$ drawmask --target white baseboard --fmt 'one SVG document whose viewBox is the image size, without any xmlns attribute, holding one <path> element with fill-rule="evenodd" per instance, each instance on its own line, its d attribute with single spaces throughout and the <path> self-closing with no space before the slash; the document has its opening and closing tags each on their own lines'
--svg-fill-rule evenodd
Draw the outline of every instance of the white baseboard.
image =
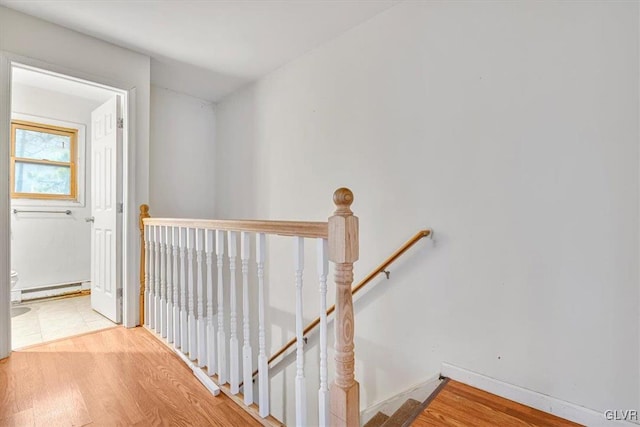
<svg viewBox="0 0 640 427">
<path fill-rule="evenodd" d="M 364 424 L 370 420 L 376 413 L 381 412 L 390 415 L 402 405 L 407 399 L 412 398 L 421 401 L 423 401 L 434 392 L 441 382 L 439 375 L 435 375 L 427 380 L 391 397 L 373 404 L 361 412 L 361 424 Z"/>
<path fill-rule="evenodd" d="M 199 367 L 180 351 L 170 344 L 156 332 L 147 326 L 142 326 L 152 334 L 157 337 L 160 342 L 176 354 L 192 371 L 194 375 L 209 391 L 212 395 L 217 396 L 219 395 L 221 390 L 211 377 L 210 377 Z"/>
<path fill-rule="evenodd" d="M 170 346 L 169 346 L 183 361 L 186 365 L 190 367 L 194 375 L 209 391 L 212 395 L 217 396 L 220 394 L 220 389 L 216 383 L 207 374 L 180 351 Z"/>
<path fill-rule="evenodd" d="M 608 426 L 630 426 L 637 427 L 637 424 L 626 421 L 610 421 L 606 419 L 604 413 L 580 406 L 540 393 L 507 383 L 443 362 L 441 375 L 451 379 L 477 388 L 507 399 L 574 422 L 591 427 Z"/>
</svg>

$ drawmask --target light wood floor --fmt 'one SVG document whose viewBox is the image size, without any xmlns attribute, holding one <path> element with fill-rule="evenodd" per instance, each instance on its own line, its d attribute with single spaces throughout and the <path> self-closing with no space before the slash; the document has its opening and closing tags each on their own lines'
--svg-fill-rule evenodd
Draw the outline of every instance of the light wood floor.
<svg viewBox="0 0 640 427">
<path fill-rule="evenodd" d="M 414 427 L 453 426 L 494 427 L 498 426 L 503 427 L 542 426 L 551 427 L 578 426 L 580 425 L 491 394 L 455 381 L 450 380 L 412 424 Z"/>
<path fill-rule="evenodd" d="M 213 397 L 197 380 L 179 358 L 142 328 L 128 329 L 117 327 L 110 329 L 39 345 L 13 352 L 11 357 L 0 361 L 0 426 L 45 426 L 50 427 L 81 426 L 259 426 L 257 422 L 224 395 Z"/>
</svg>

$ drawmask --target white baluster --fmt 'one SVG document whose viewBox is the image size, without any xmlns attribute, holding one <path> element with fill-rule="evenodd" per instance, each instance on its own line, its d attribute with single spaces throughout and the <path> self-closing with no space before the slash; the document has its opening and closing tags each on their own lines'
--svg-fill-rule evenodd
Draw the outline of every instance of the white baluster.
<svg viewBox="0 0 640 427">
<path fill-rule="evenodd" d="M 327 297 L 328 253 L 328 243 L 327 239 L 318 238 L 317 241 L 317 253 L 318 265 L 320 300 L 320 335 L 319 339 L 320 353 L 320 385 L 318 395 L 319 427 L 325 427 L 329 425 L 329 400 L 327 354 Z"/>
<path fill-rule="evenodd" d="M 173 266 L 172 270 L 173 274 L 173 314 L 172 312 L 174 331 L 173 333 L 174 337 L 174 348 L 181 348 L 180 322 L 179 290 L 180 286 L 178 265 L 179 261 L 179 227 L 172 227 L 172 254 Z"/>
<path fill-rule="evenodd" d="M 264 418 L 268 416 L 270 412 L 269 383 L 269 369 L 266 351 L 265 318 L 264 272 L 265 253 L 266 249 L 265 234 L 259 232 L 256 236 L 256 255 L 258 286 L 258 312 L 259 326 L 258 330 L 259 336 L 258 374 L 259 384 L 259 415 Z"/>
<path fill-rule="evenodd" d="M 220 230 L 217 230 L 216 235 L 216 249 L 218 276 L 217 290 L 218 308 L 218 330 L 217 334 L 218 366 L 218 379 L 219 385 L 225 384 L 227 381 L 226 358 L 226 335 L 224 329 L 224 292 L 223 269 L 224 247 L 224 231 Z"/>
<path fill-rule="evenodd" d="M 167 227 L 161 226 L 160 229 L 160 241 L 161 245 L 160 250 L 160 280 L 161 278 L 160 287 L 161 285 L 160 294 L 160 324 L 161 322 L 160 332 L 161 336 L 165 338 L 167 337 L 167 304 L 166 295 L 167 287 L 166 264 L 167 259 L 166 258 L 166 236 L 165 231 Z"/>
<path fill-rule="evenodd" d="M 149 298 L 150 292 L 150 277 L 151 277 L 149 269 L 151 264 L 150 261 L 150 226 L 144 226 L 145 248 L 145 275 L 144 279 L 145 283 L 144 304 L 144 313 L 145 325 L 149 326 L 150 322 Z"/>
<path fill-rule="evenodd" d="M 204 230 L 200 229 L 196 229 L 196 248 L 197 270 L 197 342 L 198 346 L 197 351 L 198 366 L 201 367 L 205 366 L 206 362 L 206 323 L 204 309 L 204 287 L 203 266 Z"/>
<path fill-rule="evenodd" d="M 181 338 L 181 349 L 182 353 L 187 354 L 188 352 L 189 339 L 188 330 L 188 318 L 187 299 L 186 295 L 187 291 L 187 285 L 186 246 L 186 238 L 188 229 L 184 228 L 180 228 L 180 305 L 180 320 L 181 330 L 180 334 Z"/>
<path fill-rule="evenodd" d="M 195 300 L 194 295 L 195 291 L 194 268 L 195 229 L 191 228 L 187 228 L 187 249 L 188 263 L 187 267 L 188 279 L 188 315 L 189 351 L 189 359 L 193 361 L 197 356 L 197 341 L 195 307 Z"/>
<path fill-rule="evenodd" d="M 205 255 L 207 272 L 206 276 L 207 283 L 206 287 L 207 291 L 207 349 L 207 359 L 208 375 L 211 376 L 216 373 L 217 365 L 215 339 L 216 333 L 214 319 L 214 292 L 213 269 L 214 230 L 206 230 L 205 239 Z"/>
<path fill-rule="evenodd" d="M 155 321 L 155 330 L 158 334 L 161 329 L 161 295 L 161 280 L 160 276 L 161 266 L 160 254 L 161 250 L 161 241 L 160 237 L 161 231 L 161 227 L 156 225 L 155 230 L 155 256 L 154 260 L 155 276 L 155 299 L 154 303 Z"/>
<path fill-rule="evenodd" d="M 252 351 L 250 343 L 250 332 L 249 313 L 250 309 L 249 298 L 249 267 L 248 267 L 250 256 L 250 234 L 246 232 L 241 232 L 241 256 L 243 284 L 243 345 L 242 349 L 243 365 L 243 382 L 244 402 L 247 406 L 253 403 L 253 377 L 252 373 L 253 369 L 252 362 Z"/>
<path fill-rule="evenodd" d="M 296 373 L 295 382 L 296 404 L 296 426 L 305 426 L 307 422 L 306 413 L 306 390 L 304 372 L 304 363 L 303 320 L 303 298 L 302 293 L 304 262 L 304 238 L 295 236 L 294 245 L 295 284 L 296 286 L 296 335 L 297 339 L 296 348 Z"/>
<path fill-rule="evenodd" d="M 166 316 L 167 322 L 166 334 L 168 343 L 173 343 L 174 338 L 173 333 L 173 285 L 174 287 L 172 272 L 172 246 L 171 248 L 172 237 L 171 233 L 172 227 L 168 226 L 165 227 L 166 267 Z"/>
<path fill-rule="evenodd" d="M 236 269 L 237 245 L 237 233 L 233 231 L 228 231 L 228 243 L 230 274 L 230 379 L 230 389 L 232 394 L 237 394 L 239 391 L 239 345 L 237 335 L 237 324 Z"/>
</svg>

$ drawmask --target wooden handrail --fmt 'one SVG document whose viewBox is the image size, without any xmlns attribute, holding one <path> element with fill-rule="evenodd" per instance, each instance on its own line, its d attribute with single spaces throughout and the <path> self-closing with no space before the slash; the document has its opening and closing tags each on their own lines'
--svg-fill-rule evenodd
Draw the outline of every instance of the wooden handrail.
<svg viewBox="0 0 640 427">
<path fill-rule="evenodd" d="M 183 227 L 216 230 L 253 232 L 286 236 L 293 236 L 309 238 L 328 238 L 328 222 L 285 221 L 249 220 L 219 220 L 195 219 L 154 218 L 146 218 L 143 225 L 158 226 L 168 226 Z"/>
<path fill-rule="evenodd" d="M 418 232 L 410 239 L 391 255 L 352 289 L 352 295 L 356 294 L 361 289 L 374 279 L 378 275 L 386 270 L 386 268 L 420 240 L 425 237 L 428 237 L 433 232 L 429 228 Z M 297 341 L 295 337 L 289 341 L 269 358 L 268 363 L 270 364 L 294 345 L 295 345 Z M 318 317 L 307 325 L 303 331 L 303 335 L 307 335 L 311 331 L 320 323 L 320 317 Z M 327 315 L 332 314 L 335 310 L 335 304 L 326 311 Z M 254 371 L 253 376 L 257 375 L 257 371 Z"/>
</svg>

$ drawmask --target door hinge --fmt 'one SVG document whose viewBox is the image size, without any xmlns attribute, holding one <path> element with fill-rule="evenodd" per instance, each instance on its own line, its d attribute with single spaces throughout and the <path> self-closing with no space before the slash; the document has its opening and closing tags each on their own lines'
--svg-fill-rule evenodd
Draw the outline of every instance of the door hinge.
<svg viewBox="0 0 640 427">
<path fill-rule="evenodd" d="M 119 213 L 123 213 L 124 209 L 123 208 L 123 204 L 121 201 L 119 204 L 118 202 L 117 212 Z"/>
<path fill-rule="evenodd" d="M 118 118 L 117 121 L 117 126 L 119 129 L 123 129 L 124 127 L 124 119 L 122 118 Z"/>
<path fill-rule="evenodd" d="M 118 288 L 116 294 L 117 298 L 122 299 L 123 297 L 123 288 Z"/>
</svg>

